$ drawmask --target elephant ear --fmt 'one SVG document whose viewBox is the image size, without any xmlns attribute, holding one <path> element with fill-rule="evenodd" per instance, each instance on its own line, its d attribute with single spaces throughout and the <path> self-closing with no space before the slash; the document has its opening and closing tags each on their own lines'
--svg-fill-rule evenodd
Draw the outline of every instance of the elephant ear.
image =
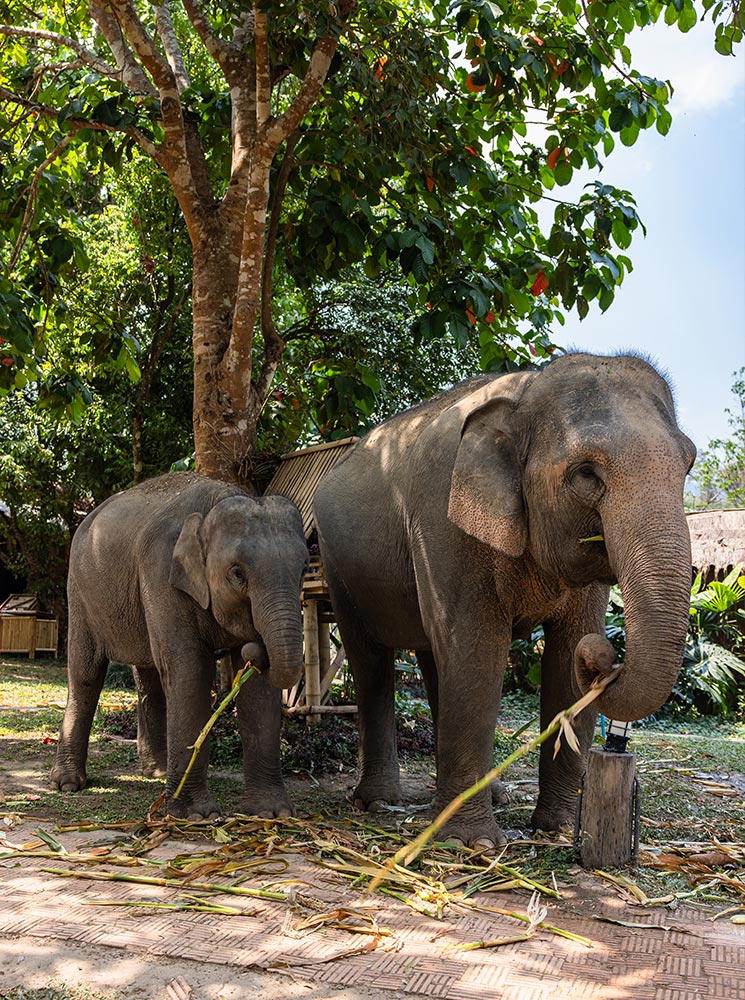
<svg viewBox="0 0 745 1000">
<path fill-rule="evenodd" d="M 169 581 L 172 586 L 190 595 L 204 609 L 208 609 L 210 602 L 210 594 L 205 569 L 205 559 L 200 534 L 200 530 L 203 519 L 201 514 L 194 512 L 186 518 L 173 552 Z"/>
<path fill-rule="evenodd" d="M 448 513 L 450 520 L 463 530 L 493 548 L 511 557 L 518 557 L 525 551 L 528 539 L 528 523 L 522 488 L 522 464 L 518 446 L 519 436 L 515 432 L 515 405 L 525 386 L 525 375 L 495 380 L 488 392 L 480 391 L 463 418 L 461 436 L 451 480 Z M 509 392 L 496 396 L 494 388 L 503 389 L 510 378 L 514 380 Z"/>
</svg>

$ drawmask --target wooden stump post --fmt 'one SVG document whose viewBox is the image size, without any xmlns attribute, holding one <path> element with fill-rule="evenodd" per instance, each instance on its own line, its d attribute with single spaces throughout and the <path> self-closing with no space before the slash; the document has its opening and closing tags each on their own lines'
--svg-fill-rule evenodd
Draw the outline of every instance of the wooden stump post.
<svg viewBox="0 0 745 1000">
<path fill-rule="evenodd" d="M 611 752 L 594 746 L 589 753 L 582 797 L 578 834 L 581 864 L 586 868 L 606 868 L 623 867 L 634 861 L 638 839 L 637 826 L 635 755 L 629 752 Z"/>
<path fill-rule="evenodd" d="M 321 705 L 321 657 L 319 639 L 318 610 L 318 602 L 308 598 L 303 605 L 304 644 L 305 652 L 305 699 L 308 712 L 306 719 L 308 726 L 317 725 L 320 721 L 320 713 L 313 712 L 313 708 Z"/>
</svg>

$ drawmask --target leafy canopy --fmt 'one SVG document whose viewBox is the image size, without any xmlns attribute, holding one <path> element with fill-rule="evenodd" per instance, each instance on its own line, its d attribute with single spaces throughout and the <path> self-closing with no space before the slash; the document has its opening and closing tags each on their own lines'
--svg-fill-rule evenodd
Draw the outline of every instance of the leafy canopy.
<svg viewBox="0 0 745 1000">
<path fill-rule="evenodd" d="M 496 371 L 543 357 L 552 351 L 555 324 L 571 309 L 584 319 L 593 303 L 606 310 L 632 263 L 626 253 L 641 225 L 631 195 L 609 183 L 592 182 L 576 204 L 560 197 L 577 170 L 600 165 L 618 141 L 631 146 L 644 128 L 668 132 L 670 86 L 631 67 L 628 35 L 662 18 L 685 32 L 707 12 L 716 22 L 716 48 L 726 54 L 742 39 L 739 5 L 687 0 L 519 2 L 360 2 L 345 13 L 320 1 L 257 5 L 256 12 L 266 16 L 272 114 L 278 115 L 299 92 L 316 40 L 325 33 L 335 39 L 336 50 L 322 96 L 312 105 L 273 171 L 273 190 L 284 167 L 288 173 L 285 195 L 276 207 L 275 278 L 296 296 L 349 277 L 351 267 L 362 267 L 369 280 L 403 283 L 417 345 L 448 339 L 476 350 L 481 368 Z M 90 397 L 90 368 L 58 355 L 50 345 L 70 331 L 70 291 L 87 273 L 97 228 L 80 222 L 100 215 L 118 191 L 117 176 L 129 160 L 152 156 L 164 136 L 164 107 L 156 93 L 123 83 L 110 35 L 95 28 L 86 7 L 48 0 L 32 9 L 23 3 L 0 3 L 0 136 L 2 159 L 0 166 L 0 393 L 36 381 L 39 401 L 77 419 Z M 92 5 L 110 16 L 130 7 L 157 40 L 156 17 L 168 10 L 190 78 L 178 96 L 178 112 L 194 127 L 203 152 L 215 205 L 226 194 L 233 153 L 231 93 L 198 28 L 203 17 L 216 39 L 241 39 L 248 62 L 256 57 L 245 4 L 176 2 L 159 7 L 121 1 Z M 117 324 L 105 310 L 90 313 L 85 333 L 95 355 L 131 371 L 139 346 L 131 324 Z M 552 223 L 542 232 L 536 206 L 547 198 L 554 206 Z"/>
</svg>

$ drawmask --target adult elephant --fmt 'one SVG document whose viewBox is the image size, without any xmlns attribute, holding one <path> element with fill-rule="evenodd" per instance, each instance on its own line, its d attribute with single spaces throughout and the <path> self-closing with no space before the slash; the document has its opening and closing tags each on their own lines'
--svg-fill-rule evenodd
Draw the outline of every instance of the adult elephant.
<svg viewBox="0 0 745 1000">
<path fill-rule="evenodd" d="M 146 774 L 166 773 L 166 806 L 176 816 L 211 817 L 219 811 L 207 788 L 208 748 L 202 750 L 178 799 L 172 798 L 191 756 L 191 748 L 210 715 L 216 651 L 230 650 L 236 667 L 246 655 L 263 662 L 263 674 L 249 679 L 237 697 L 238 719 L 243 744 L 246 812 L 270 816 L 290 813 L 290 804 L 282 779 L 279 755 L 280 690 L 297 682 L 303 665 L 300 589 L 307 553 L 299 510 L 282 496 L 253 498 L 237 487 L 190 473 L 174 473 L 151 480 L 109 498 L 85 518 L 72 541 L 68 582 L 69 624 L 68 651 L 68 697 L 51 778 L 54 788 L 72 792 L 85 786 L 89 733 L 109 660 L 135 665 L 138 685 L 138 749 Z"/>
<path fill-rule="evenodd" d="M 542 726 L 586 690 L 596 674 L 610 671 L 616 656 L 603 634 L 609 584 L 620 581 L 626 605 L 627 651 L 623 671 L 595 704 L 605 715 L 620 720 L 636 720 L 658 709 L 672 689 L 682 659 L 691 575 L 690 544 L 682 504 L 683 482 L 696 454 L 693 444 L 677 427 L 671 390 L 654 368 L 639 357 L 560 356 L 542 370 L 469 380 L 390 420 L 368 434 L 322 482 L 314 504 L 326 576 L 356 686 L 361 742 L 361 779 L 354 795 L 359 806 L 400 801 L 394 710 L 394 648 L 416 648 L 435 719 L 437 742 L 437 808 L 441 807 L 490 769 L 503 675 L 512 638 L 526 637 L 538 623 L 545 627 L 541 696 Z M 539 767 L 540 791 L 532 825 L 549 831 L 572 819 L 584 758 L 564 746 L 554 761 L 552 746 L 543 744 Z M 487 790 L 464 805 L 445 829 L 444 834 L 473 846 L 503 841 Z M 586 710 L 576 722 L 583 752 L 591 742 L 596 715 Z"/>
</svg>

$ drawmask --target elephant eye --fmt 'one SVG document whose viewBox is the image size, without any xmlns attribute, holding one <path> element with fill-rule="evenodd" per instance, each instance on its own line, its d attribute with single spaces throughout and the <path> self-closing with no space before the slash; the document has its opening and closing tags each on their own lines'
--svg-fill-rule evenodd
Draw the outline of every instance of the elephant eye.
<svg viewBox="0 0 745 1000">
<path fill-rule="evenodd" d="M 596 465 L 590 462 L 582 462 L 569 473 L 568 482 L 573 491 L 583 500 L 595 502 L 605 491 L 605 485 Z"/>
<path fill-rule="evenodd" d="M 243 588 L 246 584 L 246 577 L 241 565 L 234 564 L 229 568 L 228 575 L 229 579 L 237 586 Z"/>
</svg>

